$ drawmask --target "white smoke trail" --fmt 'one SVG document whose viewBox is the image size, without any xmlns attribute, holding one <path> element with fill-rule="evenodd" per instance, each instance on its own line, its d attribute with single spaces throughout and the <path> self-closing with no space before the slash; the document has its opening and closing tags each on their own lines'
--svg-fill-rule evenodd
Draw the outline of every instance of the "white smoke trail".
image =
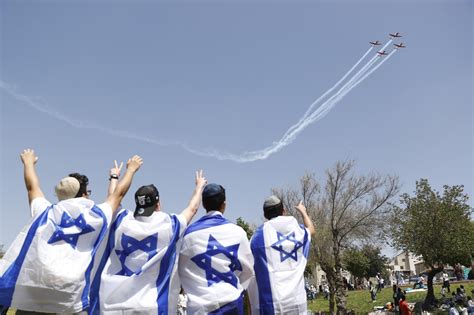
<svg viewBox="0 0 474 315">
<path fill-rule="evenodd" d="M 301 125 L 308 116 L 315 106 L 345 80 L 349 74 L 353 72 L 353 71 L 365 58 L 369 54 L 373 47 L 370 47 L 364 54 L 353 66 L 345 75 L 328 90 L 315 101 L 314 101 L 299 120 L 299 121 L 290 127 L 284 134 L 281 139 L 285 138 Z M 377 61 L 378 54 L 374 54 L 376 55 L 360 69 L 350 80 L 353 81 L 357 80 L 360 77 Z M 393 40 L 391 39 L 378 51 L 383 51 L 391 44 Z"/>
<path fill-rule="evenodd" d="M 176 141 L 171 141 L 159 140 L 120 130 L 105 128 L 101 126 L 78 120 L 73 119 L 52 109 L 28 96 L 16 92 L 15 88 L 0 80 L 0 88 L 1 88 L 16 99 L 25 103 L 32 108 L 40 112 L 48 115 L 73 127 L 78 128 L 97 130 L 114 136 L 117 136 L 133 140 L 138 140 L 149 143 L 167 146 L 171 145 L 185 147 L 183 143 Z"/>
<path fill-rule="evenodd" d="M 322 100 L 338 86 L 346 79 L 349 74 L 353 72 L 353 71 L 366 57 L 371 51 L 374 47 L 370 47 L 363 55 L 343 76 L 340 80 L 335 83 L 335 84 L 316 100 L 311 104 L 304 114 L 297 123 L 290 127 L 283 136 L 282 138 L 283 138 L 295 128 L 303 122 L 308 116 L 316 105 Z"/>
<path fill-rule="evenodd" d="M 361 69 L 342 87 L 336 93 L 323 103 L 320 107 L 310 114 L 310 109 L 307 110 L 303 117 L 298 123 L 291 126 L 279 140 L 260 150 L 247 151 L 240 154 L 236 154 L 225 152 L 221 152 L 215 149 L 197 149 L 183 142 L 159 140 L 152 138 L 120 130 L 116 130 L 72 119 L 43 105 L 29 97 L 16 92 L 14 88 L 4 82 L 0 81 L 0 87 L 16 99 L 25 103 L 32 108 L 38 111 L 46 114 L 77 128 L 84 128 L 97 130 L 111 135 L 145 142 L 158 145 L 170 146 L 171 145 L 180 147 L 189 152 L 196 155 L 215 158 L 219 160 L 229 160 L 241 163 L 249 162 L 266 159 L 271 155 L 278 152 L 293 141 L 307 126 L 322 118 L 349 92 L 363 81 L 392 56 L 395 50 L 386 58 L 371 70 L 370 68 L 375 62 L 372 60 L 378 60 L 373 58 Z M 339 82 L 331 90 L 341 83 Z M 310 107 L 314 107 L 313 103 Z"/>
</svg>

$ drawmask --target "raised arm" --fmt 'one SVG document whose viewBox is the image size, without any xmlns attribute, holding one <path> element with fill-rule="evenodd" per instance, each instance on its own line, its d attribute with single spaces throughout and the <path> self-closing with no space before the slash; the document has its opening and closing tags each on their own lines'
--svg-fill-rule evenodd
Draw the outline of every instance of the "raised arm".
<svg viewBox="0 0 474 315">
<path fill-rule="evenodd" d="M 34 152 L 34 150 L 30 149 L 25 149 L 20 155 L 22 161 L 24 165 L 24 176 L 25 184 L 28 194 L 29 204 L 36 198 L 40 197 L 44 197 L 44 195 L 40 188 L 39 179 L 36 173 L 35 166 L 38 159 Z"/>
<path fill-rule="evenodd" d="M 311 235 L 314 235 L 315 231 L 315 229 L 313 223 L 307 213 L 306 208 L 301 200 L 300 203 L 296 206 L 295 207 L 296 211 L 297 209 L 301 215 L 303 219 L 304 226 L 308 229 Z"/>
<path fill-rule="evenodd" d="M 180 213 L 185 217 L 188 224 L 192 219 L 196 213 L 199 207 L 201 200 L 202 195 L 202 191 L 207 182 L 207 181 L 203 175 L 203 171 L 201 170 L 196 172 L 195 185 L 196 183 L 195 189 L 187 207 Z"/>
<path fill-rule="evenodd" d="M 114 160 L 114 167 L 111 168 L 109 174 L 109 184 L 107 197 L 111 196 L 112 194 L 115 190 L 117 186 L 120 175 L 121 170 L 123 165 L 123 162 L 120 163 L 120 165 L 119 167 L 116 160 Z"/>
<path fill-rule="evenodd" d="M 122 179 L 118 182 L 117 186 L 110 196 L 108 196 L 106 201 L 111 207 L 113 212 L 116 212 L 123 198 L 127 192 L 130 187 L 133 177 L 143 163 L 143 159 L 137 155 L 136 155 L 127 161 L 127 169 Z"/>
</svg>

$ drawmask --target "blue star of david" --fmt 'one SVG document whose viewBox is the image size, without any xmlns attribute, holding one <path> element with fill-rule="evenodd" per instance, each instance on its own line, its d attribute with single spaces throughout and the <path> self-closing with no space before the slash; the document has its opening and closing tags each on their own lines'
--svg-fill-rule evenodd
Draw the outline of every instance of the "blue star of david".
<svg viewBox="0 0 474 315">
<path fill-rule="evenodd" d="M 209 235 L 208 243 L 206 252 L 197 255 L 191 258 L 194 263 L 205 271 L 208 286 L 223 281 L 232 285 L 237 288 L 237 278 L 234 273 L 237 270 L 243 271 L 237 255 L 239 246 L 240 244 L 231 245 L 226 247 L 222 245 L 211 235 Z M 212 267 L 212 257 L 217 255 L 222 254 L 229 259 L 229 271 L 224 273 L 216 270 Z"/>
<path fill-rule="evenodd" d="M 140 250 L 148 254 L 148 261 L 156 254 L 157 250 L 158 237 L 157 233 L 147 237 L 142 240 L 138 240 L 125 234 L 122 234 L 121 242 L 122 250 L 114 250 L 119 258 L 122 268 L 116 275 L 131 276 L 140 272 L 141 268 L 135 272 L 128 268 L 125 263 L 128 256 L 134 252 Z"/>
<path fill-rule="evenodd" d="M 56 229 L 48 241 L 48 244 L 52 244 L 60 241 L 64 241 L 69 244 L 70 244 L 73 249 L 75 249 L 80 235 L 86 234 L 91 232 L 95 230 L 92 226 L 88 224 L 84 218 L 83 214 L 80 215 L 75 219 L 71 217 L 64 211 L 61 218 L 61 221 L 59 225 L 52 221 Z M 75 226 L 81 229 L 81 232 L 66 234 L 63 229 Z"/>
<path fill-rule="evenodd" d="M 303 243 L 295 239 L 295 232 L 292 232 L 287 235 L 285 235 L 279 232 L 277 232 L 278 241 L 274 243 L 271 247 L 276 250 L 280 252 L 280 256 L 281 262 L 285 261 L 286 259 L 291 258 L 295 260 L 296 261 L 298 260 L 297 255 L 297 250 L 303 246 Z M 289 252 L 285 251 L 282 244 L 285 241 L 289 241 L 294 243 L 295 244 L 293 249 Z"/>
</svg>

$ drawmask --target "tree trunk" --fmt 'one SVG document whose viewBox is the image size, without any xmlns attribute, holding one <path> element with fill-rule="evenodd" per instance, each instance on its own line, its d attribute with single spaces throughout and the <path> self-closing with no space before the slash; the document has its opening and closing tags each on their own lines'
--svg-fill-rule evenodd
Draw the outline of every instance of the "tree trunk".
<svg viewBox="0 0 474 315">
<path fill-rule="evenodd" d="M 441 268 L 434 268 L 432 267 L 428 273 L 428 277 L 427 284 L 428 289 L 426 297 L 423 304 L 423 309 L 426 310 L 430 310 L 435 303 L 435 298 L 433 284 L 433 279 L 436 274 L 444 269 L 445 268 L 439 267 Z"/>
<path fill-rule="evenodd" d="M 328 282 L 329 288 L 329 310 L 330 314 L 336 314 L 335 311 L 335 305 L 336 307 L 335 298 L 335 277 L 334 273 L 331 272 L 329 273 L 326 272 L 326 277 Z"/>
<path fill-rule="evenodd" d="M 336 259 L 336 269 L 335 294 L 337 309 L 337 314 L 345 314 L 347 313 L 346 306 L 346 294 L 343 280 L 342 271 L 342 266 L 340 260 L 341 259 Z"/>
</svg>

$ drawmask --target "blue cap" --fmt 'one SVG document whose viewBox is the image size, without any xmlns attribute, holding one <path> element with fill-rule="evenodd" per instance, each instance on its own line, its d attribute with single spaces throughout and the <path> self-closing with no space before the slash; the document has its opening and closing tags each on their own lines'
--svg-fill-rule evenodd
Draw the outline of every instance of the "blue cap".
<svg viewBox="0 0 474 315">
<path fill-rule="evenodd" d="M 202 193 L 202 197 L 204 198 L 208 198 L 219 194 L 223 192 L 225 192 L 224 188 L 220 185 L 214 183 L 210 183 L 205 186 L 203 191 Z"/>
</svg>

